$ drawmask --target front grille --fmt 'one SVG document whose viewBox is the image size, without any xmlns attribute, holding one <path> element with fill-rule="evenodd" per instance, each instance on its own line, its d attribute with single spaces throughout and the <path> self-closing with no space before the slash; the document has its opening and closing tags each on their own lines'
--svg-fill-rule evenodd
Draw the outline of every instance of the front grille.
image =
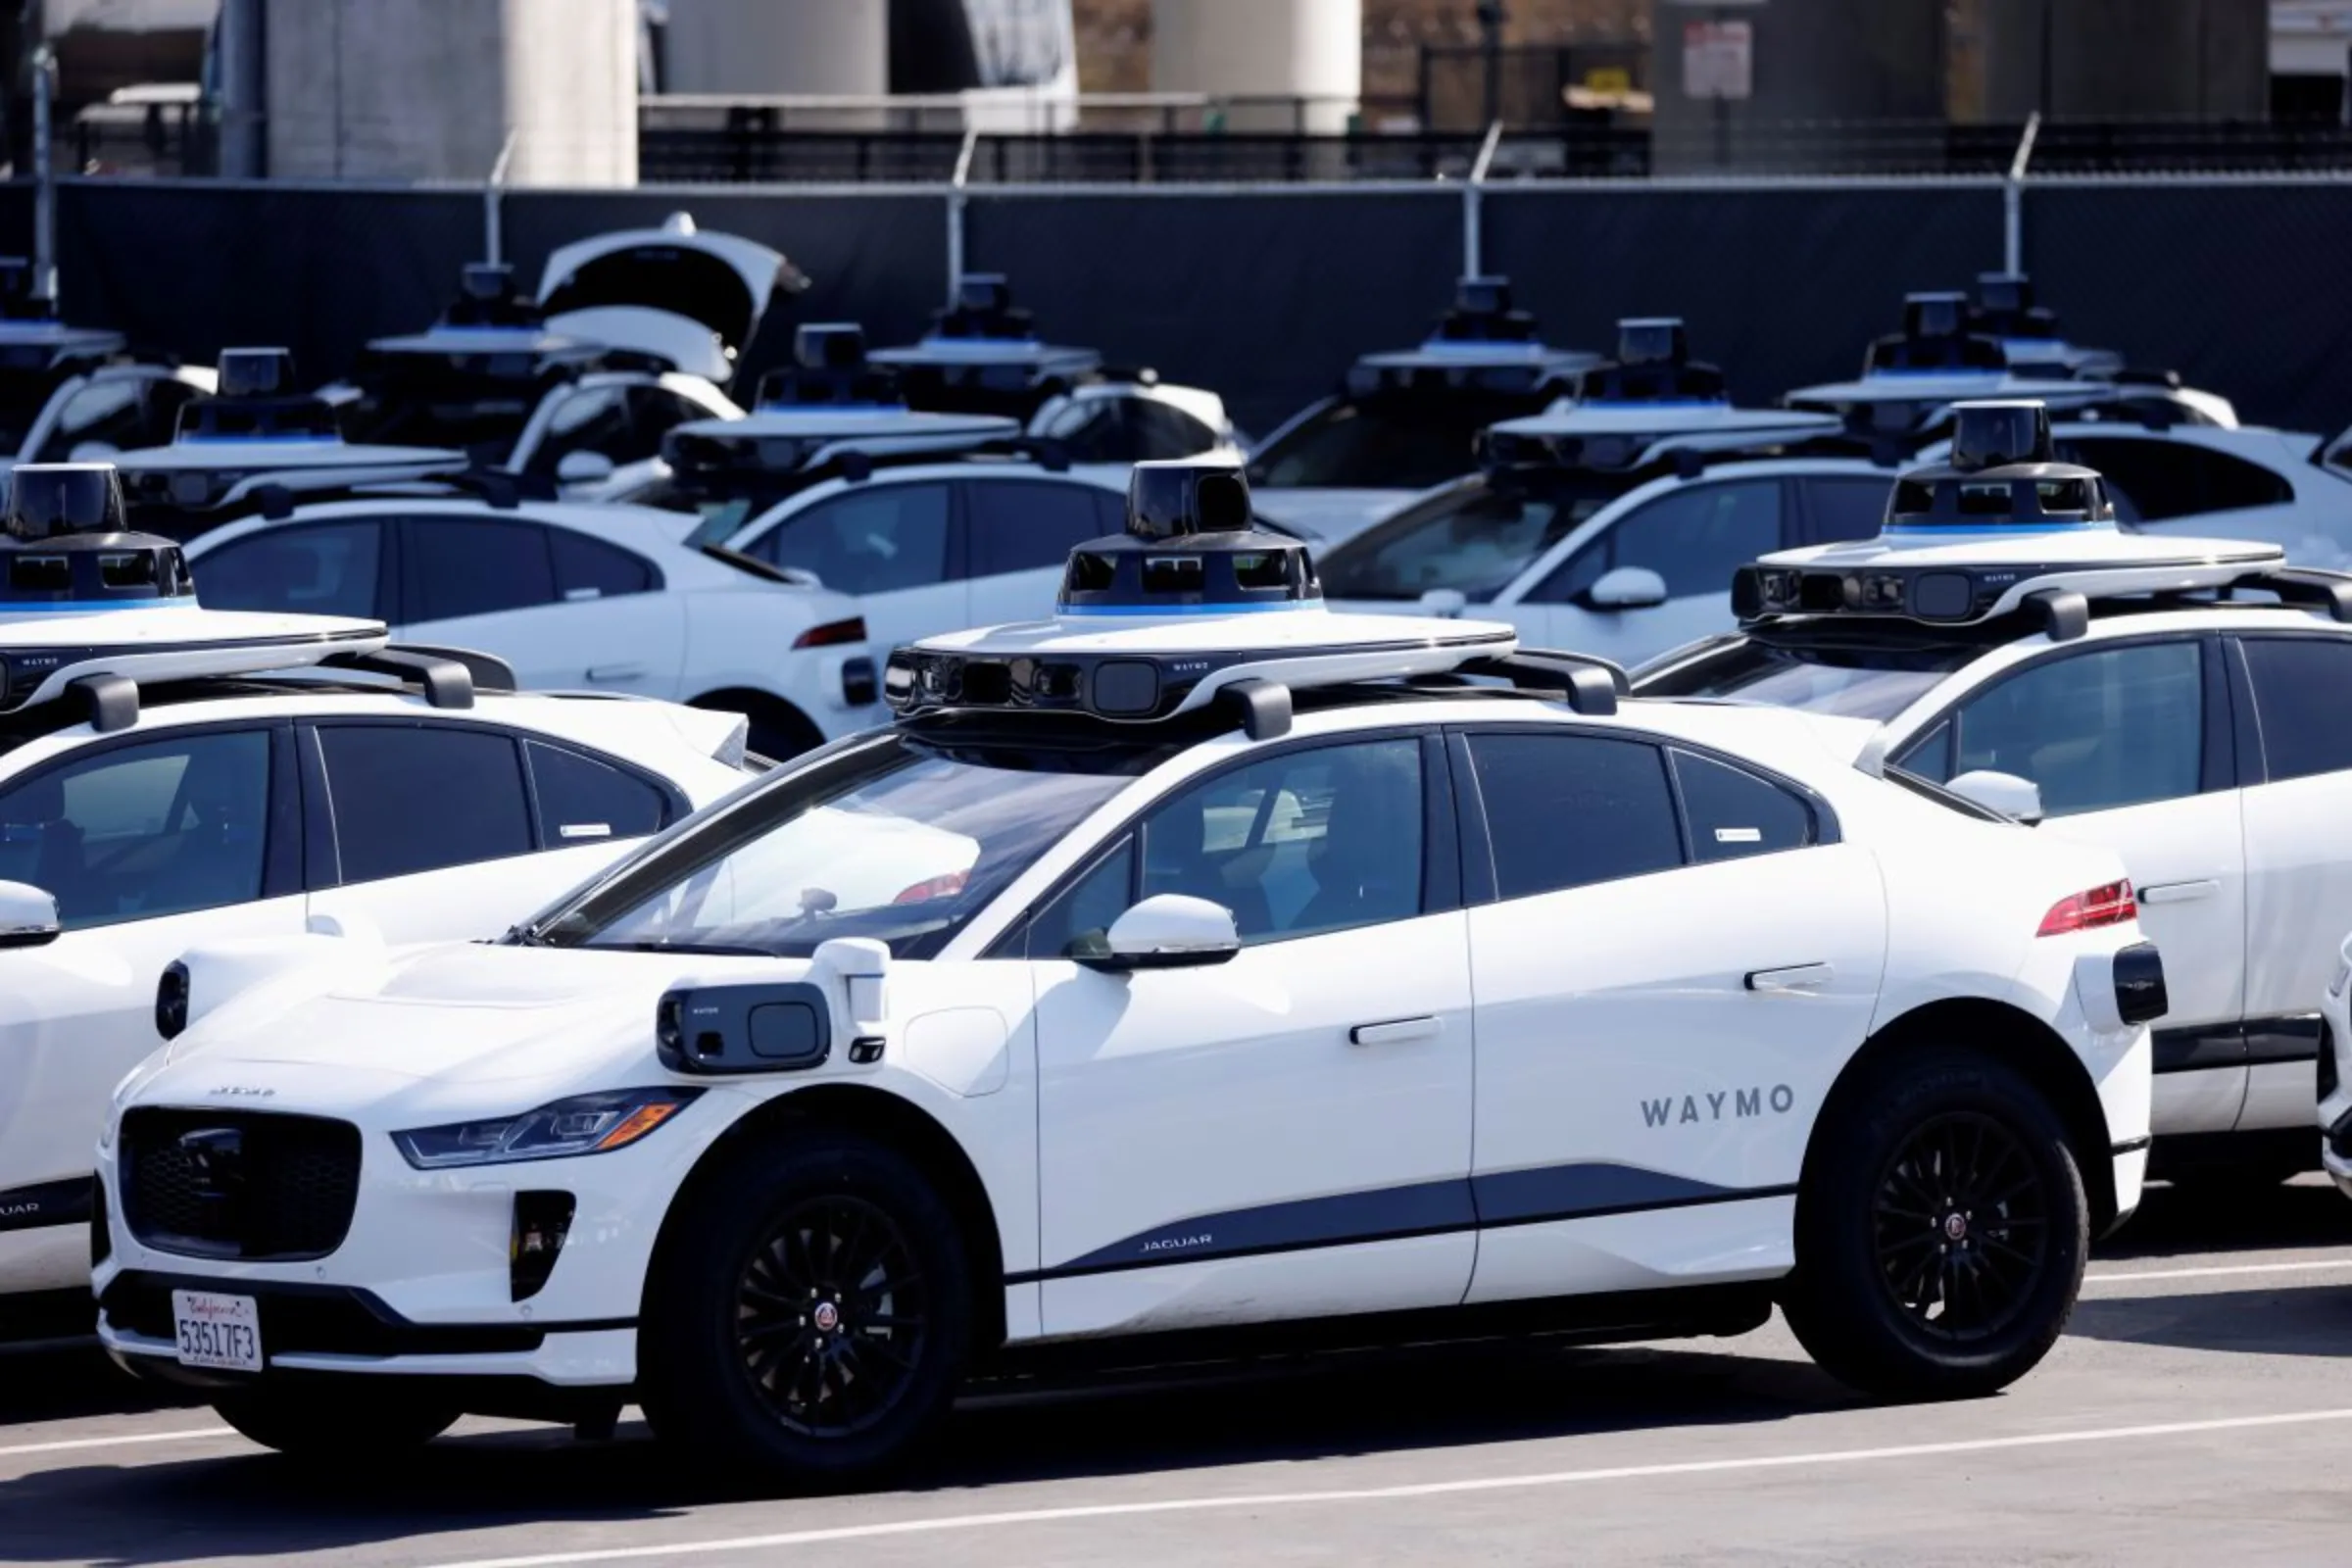
<svg viewBox="0 0 2352 1568">
<path fill-rule="evenodd" d="M 2317 1099 L 2323 1102 L 2334 1095 L 2339 1087 L 2336 1049 L 2328 1024 L 2323 1019 L 2320 1030 L 2319 1051 L 2317 1069 Z"/>
<path fill-rule="evenodd" d="M 348 1230 L 356 1203 L 361 1156 L 360 1131 L 350 1123 L 299 1115 L 139 1106 L 125 1112 L 120 1140 L 125 1225 L 139 1241 L 158 1250 L 202 1257 L 295 1261 L 324 1256 L 339 1247 Z"/>
</svg>

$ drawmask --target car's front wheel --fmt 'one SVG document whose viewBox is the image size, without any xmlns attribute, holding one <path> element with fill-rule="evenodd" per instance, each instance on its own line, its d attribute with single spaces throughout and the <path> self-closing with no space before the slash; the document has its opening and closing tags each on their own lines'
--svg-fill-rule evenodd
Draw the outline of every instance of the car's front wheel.
<svg viewBox="0 0 2352 1568">
<path fill-rule="evenodd" d="M 1969 1396 L 1996 1392 L 2034 1367 L 2059 1339 L 2080 1291 L 2089 1240 L 2085 1192 L 2062 1123 L 2047 1100 L 2017 1072 L 1989 1057 L 1956 1049 L 1905 1053 L 1883 1062 L 1816 1135 L 1797 1200 L 1795 1268 L 1783 1291 L 1783 1308 L 1803 1347 L 1826 1371 L 1867 1394 L 1905 1398 Z"/>
<path fill-rule="evenodd" d="M 656 1432 L 719 1467 L 832 1485 L 865 1480 L 906 1461 L 945 1415 L 962 1375 L 970 1338 L 970 1286 L 961 1239 L 950 1210 L 919 1168 L 897 1150 L 855 1134 L 810 1127 L 742 1153 L 687 1200 L 658 1259 L 639 1341 L 642 1406 Z"/>
<path fill-rule="evenodd" d="M 460 1411 L 401 1389 L 264 1388 L 223 1396 L 214 1402 L 219 1416 L 247 1439 L 298 1460 L 340 1463 L 356 1457 L 392 1457 L 425 1446 L 457 1421 Z"/>
</svg>

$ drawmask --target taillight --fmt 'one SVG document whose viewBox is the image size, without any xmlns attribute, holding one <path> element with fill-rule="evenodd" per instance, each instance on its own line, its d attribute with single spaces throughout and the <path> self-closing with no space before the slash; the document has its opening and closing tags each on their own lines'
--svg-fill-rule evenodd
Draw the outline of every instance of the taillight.
<svg viewBox="0 0 2352 1568">
<path fill-rule="evenodd" d="M 955 871 L 914 883 L 900 892 L 893 901 L 894 905 L 910 905 L 957 895 L 963 891 L 968 881 L 968 871 Z"/>
<path fill-rule="evenodd" d="M 2132 885 L 2127 880 L 2109 883 L 2063 899 L 2051 907 L 2040 924 L 2037 936 L 2049 936 L 2125 923 L 2136 919 L 2136 905 Z"/>
<path fill-rule="evenodd" d="M 811 626 L 798 636 L 792 646 L 797 649 L 831 647 L 864 642 L 867 637 L 866 625 L 861 616 Z"/>
</svg>

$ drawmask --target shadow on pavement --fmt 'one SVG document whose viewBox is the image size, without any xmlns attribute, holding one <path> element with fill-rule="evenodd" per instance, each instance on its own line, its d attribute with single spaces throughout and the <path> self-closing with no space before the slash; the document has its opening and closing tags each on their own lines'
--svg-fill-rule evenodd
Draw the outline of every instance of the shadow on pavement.
<svg viewBox="0 0 2352 1568">
<path fill-rule="evenodd" d="M 2117 1236 L 2094 1250 L 2094 1257 L 2109 1261 L 2259 1250 L 2352 1246 L 2352 1204 L 2322 1176 L 2306 1175 L 2289 1184 L 2249 1193 L 2232 1193 L 2152 1184 L 2146 1189 L 2140 1209 Z"/>
<path fill-rule="evenodd" d="M 2069 1337 L 2241 1354 L 2319 1356 L 2336 1361 L 2352 1347 L 2352 1277 L 2342 1280 L 2313 1281 L 2297 1286 L 2271 1286 L 2234 1291 L 2154 1296 L 2086 1296 L 2079 1304 L 2068 1329 Z"/>
<path fill-rule="evenodd" d="M 1771 1422 L 1855 1400 L 1805 1362 L 1686 1348 L 1562 1349 L 1499 1344 L 1308 1358 L 1218 1374 L 1196 1373 L 1107 1387 L 992 1391 L 958 1408 L 934 1455 L 906 1484 L 919 1491 L 957 1491 L 1017 1483 L 1450 1447 L 1606 1432 Z M 380 1473 L 315 1475 L 256 1452 L 159 1461 L 152 1451 L 123 1466 L 74 1453 L 61 1467 L 0 1482 L 10 1561 L 136 1564 L 324 1552 L 528 1524 L 545 1528 L 539 1550 L 562 1549 L 577 1527 L 658 1519 L 743 1495 L 678 1467 L 632 1423 L 617 1442 L 576 1446 L 559 1429 L 535 1428 L 447 1439 Z M 482 1556 L 480 1544 L 449 1542 L 442 1556 Z"/>
</svg>

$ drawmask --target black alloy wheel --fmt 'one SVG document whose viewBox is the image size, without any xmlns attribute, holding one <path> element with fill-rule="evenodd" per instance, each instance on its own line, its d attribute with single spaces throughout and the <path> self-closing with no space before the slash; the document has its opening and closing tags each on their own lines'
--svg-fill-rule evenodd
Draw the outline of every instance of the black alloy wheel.
<svg viewBox="0 0 2352 1568">
<path fill-rule="evenodd" d="M 1920 1123 L 1887 1160 L 1877 1188 L 1873 1210 L 1873 1238 L 1878 1275 L 1895 1302 L 1926 1334 L 1962 1347 L 1994 1338 L 2011 1325 L 2035 1295 L 2048 1259 L 2048 1203 L 2040 1173 L 2009 1127 L 1982 1113 L 1960 1110 Z"/>
<path fill-rule="evenodd" d="M 834 1439 L 866 1431 L 887 1418 L 904 1398 L 926 1348 L 928 1283 L 907 1241 L 890 1214 L 859 1197 L 836 1194 L 805 1201 L 788 1210 L 751 1251 L 736 1288 L 735 1340 L 745 1372 L 762 1403 L 786 1429 L 811 1438 Z"/>
</svg>

